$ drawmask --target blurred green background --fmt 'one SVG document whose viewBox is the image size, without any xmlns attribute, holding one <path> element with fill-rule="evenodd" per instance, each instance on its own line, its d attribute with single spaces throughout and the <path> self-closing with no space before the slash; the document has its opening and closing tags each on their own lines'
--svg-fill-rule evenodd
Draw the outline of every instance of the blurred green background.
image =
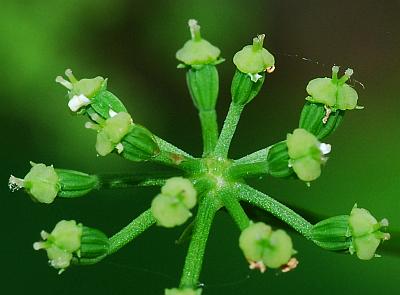
<svg viewBox="0 0 400 295">
<path fill-rule="evenodd" d="M 70 66 L 78 77 L 109 76 L 109 88 L 125 102 L 133 117 L 160 136 L 195 154 L 200 154 L 201 144 L 198 119 L 185 86 L 184 71 L 176 69 L 175 52 L 189 36 L 186 23 L 189 18 L 197 18 L 202 26 L 203 36 L 219 47 L 227 61 L 219 66 L 221 93 L 218 109 L 222 123 L 229 101 L 229 87 L 234 67 L 231 61 L 232 55 L 259 33 L 267 33 L 266 46 L 275 54 L 277 70 L 267 79 L 262 92 L 246 109 L 233 142 L 231 157 L 236 158 L 281 140 L 296 127 L 305 95 L 305 85 L 312 78 L 329 75 L 332 64 L 355 69 L 353 84 L 365 109 L 349 113 L 340 129 L 327 140 L 334 149 L 321 177 L 309 189 L 301 182 L 265 178 L 251 183 L 285 203 L 327 216 L 348 213 L 356 202 L 379 218 L 387 217 L 391 222 L 390 231 L 400 230 L 400 157 L 400 99 L 399 95 L 400 61 L 400 1 L 260 1 L 204 0 L 148 1 L 82 0 L 14 1 L 2 0 L 0 12 L 0 59 L 2 147 L 1 160 L 1 217 L 2 222 L 1 255 L 2 269 L 1 294 L 161 294 L 164 288 L 178 285 L 187 245 L 177 246 L 173 243 L 184 228 L 170 230 L 154 227 L 119 252 L 95 266 L 72 268 L 60 276 L 46 264 L 45 253 L 34 253 L 32 243 L 37 240 L 41 229 L 50 230 L 59 219 L 74 219 L 98 228 L 111 235 L 148 207 L 156 189 L 143 189 L 99 192 L 74 201 L 57 200 L 51 207 L 33 203 L 21 192 L 10 194 L 6 186 L 9 175 L 23 176 L 29 170 L 29 160 L 90 172 L 111 172 L 140 170 L 145 166 L 126 162 L 116 156 L 97 158 L 94 148 L 95 133 L 83 128 L 84 119 L 71 116 L 66 106 L 65 90 L 54 82 L 54 78 Z M 399 243 L 394 239 L 385 244 L 393 251 L 384 254 L 382 258 L 364 262 L 350 256 L 325 252 L 299 236 L 292 234 L 301 265 L 294 272 L 279 275 L 272 270 L 262 275 L 250 271 L 238 248 L 238 231 L 225 212 L 221 212 L 216 219 L 211 234 L 201 279 L 205 287 L 205 294 L 337 294 L 342 293 L 395 294 L 398 289 L 400 254 Z"/>
</svg>

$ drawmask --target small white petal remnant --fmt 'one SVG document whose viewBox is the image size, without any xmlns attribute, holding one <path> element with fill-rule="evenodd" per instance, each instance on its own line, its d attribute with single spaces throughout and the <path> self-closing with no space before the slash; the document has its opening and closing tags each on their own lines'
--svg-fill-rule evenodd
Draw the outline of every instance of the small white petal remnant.
<svg viewBox="0 0 400 295">
<path fill-rule="evenodd" d="M 120 154 L 123 152 L 124 148 L 125 147 L 121 144 L 123 143 L 118 143 L 116 146 L 117 152 Z"/>
<path fill-rule="evenodd" d="M 331 145 L 329 144 L 324 143 L 320 143 L 319 148 L 322 154 L 325 155 L 330 153 L 331 151 Z"/>
<path fill-rule="evenodd" d="M 88 105 L 91 102 L 89 98 L 88 98 L 82 94 L 78 95 L 76 95 L 72 97 L 68 103 L 68 107 L 74 112 L 78 111 L 81 107 Z"/>
<path fill-rule="evenodd" d="M 16 177 L 12 175 L 11 175 L 9 179 L 9 183 L 8 185 L 10 190 L 13 192 L 20 189 L 24 187 L 24 180 Z"/>
<path fill-rule="evenodd" d="M 255 84 L 261 77 L 262 79 L 262 75 L 258 74 L 259 73 L 254 74 L 248 73 L 248 74 L 251 79 L 251 82 L 252 80 Z"/>
<path fill-rule="evenodd" d="M 109 113 L 110 117 L 115 117 L 113 116 L 117 115 L 117 112 L 116 112 L 110 108 Z"/>
</svg>

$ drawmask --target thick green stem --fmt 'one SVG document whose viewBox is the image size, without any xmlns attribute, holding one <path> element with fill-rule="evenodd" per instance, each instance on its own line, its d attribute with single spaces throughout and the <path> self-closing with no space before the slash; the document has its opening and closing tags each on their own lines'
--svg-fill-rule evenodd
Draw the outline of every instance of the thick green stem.
<svg viewBox="0 0 400 295">
<path fill-rule="evenodd" d="M 215 110 L 211 110 L 207 111 L 201 111 L 199 112 L 199 116 L 201 124 L 203 141 L 203 156 L 207 156 L 214 150 L 216 143 L 218 139 L 218 132 L 217 115 Z"/>
<path fill-rule="evenodd" d="M 247 185 L 243 184 L 236 184 L 235 187 L 237 195 L 239 199 L 250 203 L 269 212 L 292 227 L 301 234 L 307 238 L 309 238 L 310 232 L 312 228 L 312 224 L 292 210 L 279 202 L 263 193 L 256 190 Z"/>
<path fill-rule="evenodd" d="M 215 202 L 212 195 L 206 195 L 201 199 L 195 221 L 192 239 L 191 240 L 186 258 L 180 284 L 180 288 L 198 288 L 199 279 L 206 245 L 209 233 L 214 216 L 217 210 L 217 207 L 214 202 Z"/>
<path fill-rule="evenodd" d="M 132 221 L 126 226 L 121 230 L 110 238 L 110 249 L 108 255 L 115 253 L 117 251 L 131 241 L 142 233 L 155 223 L 156 221 L 151 212 L 150 209 L 148 209 Z"/>
<path fill-rule="evenodd" d="M 221 157 L 226 158 L 228 155 L 229 148 L 239 120 L 244 107 L 243 105 L 237 105 L 232 102 L 227 115 L 219 138 L 215 149 L 214 153 L 217 157 Z"/>
<path fill-rule="evenodd" d="M 220 196 L 222 199 L 225 207 L 238 226 L 241 231 L 242 231 L 249 226 L 250 221 L 248 217 L 239 202 L 236 198 L 235 192 L 231 190 L 225 190 L 220 193 Z"/>
</svg>

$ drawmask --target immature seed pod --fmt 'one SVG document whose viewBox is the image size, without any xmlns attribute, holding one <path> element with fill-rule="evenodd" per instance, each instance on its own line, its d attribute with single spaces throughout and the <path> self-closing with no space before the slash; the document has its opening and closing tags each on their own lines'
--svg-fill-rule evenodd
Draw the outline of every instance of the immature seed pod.
<svg viewBox="0 0 400 295">
<path fill-rule="evenodd" d="M 310 232 L 310 237 L 314 243 L 324 249 L 332 251 L 342 251 L 347 250 L 351 247 L 352 243 L 349 226 L 349 215 L 339 215 L 323 220 L 319 222 L 313 226 Z"/>
<path fill-rule="evenodd" d="M 233 78 L 231 86 L 231 92 L 232 100 L 235 104 L 240 105 L 245 105 L 255 98 L 260 91 L 263 84 L 265 80 L 265 73 L 262 72 L 259 76 L 261 76 L 254 82 L 248 74 L 244 73 L 237 69 Z"/>
<path fill-rule="evenodd" d="M 299 127 L 308 131 L 316 136 L 320 140 L 326 137 L 332 133 L 338 128 L 342 121 L 345 113 L 345 111 L 341 110 L 336 110 L 335 112 L 331 112 L 331 110 L 324 105 L 319 103 L 314 103 L 307 101 L 304 106 L 302 110 L 299 123 Z"/>
<path fill-rule="evenodd" d="M 59 183 L 60 189 L 58 193 L 58 197 L 69 198 L 80 197 L 88 193 L 99 186 L 99 180 L 97 176 L 77 171 L 64 169 L 55 169 L 56 172 L 59 178 Z"/>
<path fill-rule="evenodd" d="M 291 176 L 293 174 L 293 170 L 289 164 L 290 158 L 288 152 L 288 147 L 286 141 L 282 141 L 277 143 L 270 147 L 268 151 L 267 160 L 267 166 L 268 174 L 274 177 L 282 178 Z"/>
<path fill-rule="evenodd" d="M 191 39 L 186 42 L 182 48 L 178 50 L 176 54 L 176 58 L 184 64 L 183 66 L 190 66 L 195 67 L 204 65 L 209 64 L 217 64 L 223 61 L 223 59 L 219 59 L 220 54 L 220 50 L 209 42 L 201 37 L 200 31 L 200 27 L 195 19 L 190 19 L 188 23 L 190 29 L 191 35 Z"/>
<path fill-rule="evenodd" d="M 153 134 L 147 129 L 145 127 L 135 123 L 129 133 L 122 139 L 121 144 L 121 155 L 125 158 L 132 161 L 146 161 L 156 156 L 160 153 L 160 149 L 155 139 Z"/>
<path fill-rule="evenodd" d="M 192 68 L 188 70 L 186 75 L 188 88 L 192 98 L 194 104 L 199 111 L 209 111 L 214 110 L 217 101 L 219 86 L 219 81 L 217 69 L 214 65 L 205 65 L 199 68 Z"/>
<path fill-rule="evenodd" d="M 280 230 L 273 231 L 271 227 L 261 222 L 251 224 L 244 230 L 242 232 L 239 239 L 239 245 L 245 256 L 249 262 L 257 262 L 262 263 L 266 266 L 272 268 L 278 268 L 288 263 L 294 253 L 292 241 L 285 231 L 278 229 Z"/>
<path fill-rule="evenodd" d="M 184 288 L 182 289 L 174 288 L 172 289 L 165 289 L 165 295 L 201 295 L 202 291 L 202 289 L 198 289 Z"/>
<path fill-rule="evenodd" d="M 83 265 L 92 264 L 93 259 L 104 257 L 108 253 L 110 246 L 109 240 L 107 236 L 101 231 L 97 229 L 85 226 L 82 227 L 81 245 L 76 255 L 73 259 L 73 263 Z"/>
<path fill-rule="evenodd" d="M 98 230 L 83 226 L 82 224 L 78 224 L 73 220 L 68 221 L 62 220 L 56 224 L 56 225 L 52 232 L 48 233 L 44 231 L 41 232 L 42 241 L 33 243 L 33 248 L 36 250 L 45 249 L 49 259 L 49 264 L 53 267 L 60 270 L 59 273 L 61 273 L 69 266 L 74 258 L 75 260 L 95 258 L 104 256 L 108 252 L 109 246 L 109 241 L 105 234 Z"/>
<path fill-rule="evenodd" d="M 127 113 L 126 109 L 122 102 L 112 93 L 106 90 L 106 84 L 107 80 L 106 80 L 102 91 L 98 92 L 94 97 L 91 102 L 90 107 L 98 114 L 103 118 L 106 119 L 110 118 L 112 113 L 119 113 L 123 112 Z"/>
</svg>

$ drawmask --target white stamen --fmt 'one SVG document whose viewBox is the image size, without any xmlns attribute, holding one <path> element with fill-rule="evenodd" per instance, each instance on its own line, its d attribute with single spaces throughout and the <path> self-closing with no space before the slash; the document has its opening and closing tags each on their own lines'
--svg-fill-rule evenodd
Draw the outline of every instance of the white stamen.
<svg viewBox="0 0 400 295">
<path fill-rule="evenodd" d="M 266 69 L 267 73 L 271 73 L 275 71 L 275 66 L 273 66 L 275 65 L 271 66 Z"/>
<path fill-rule="evenodd" d="M 124 148 L 125 147 L 121 144 L 123 143 L 118 143 L 116 146 L 117 152 L 120 154 L 123 152 Z"/>
<path fill-rule="evenodd" d="M 115 117 L 113 116 L 117 115 L 117 112 L 113 111 L 115 110 L 110 109 L 109 112 L 110 117 Z"/>
<path fill-rule="evenodd" d="M 191 38 L 194 39 L 196 34 L 196 30 L 197 32 L 200 28 L 200 26 L 198 24 L 197 20 L 193 19 L 191 19 L 188 21 L 188 25 L 190 29 L 191 34 Z"/>
<path fill-rule="evenodd" d="M 84 125 L 84 127 L 88 129 L 92 129 L 98 131 L 100 129 L 98 125 L 93 123 L 94 122 L 86 122 Z"/>
<path fill-rule="evenodd" d="M 391 237 L 392 236 L 388 233 L 384 233 L 383 236 L 383 240 L 389 240 Z"/>
<path fill-rule="evenodd" d="M 88 129 L 93 129 L 93 125 L 95 125 L 91 122 L 86 122 L 85 124 L 85 128 Z"/>
<path fill-rule="evenodd" d="M 324 143 L 320 143 L 319 148 L 322 154 L 325 155 L 330 153 L 331 151 L 331 145 L 329 144 Z"/>
<path fill-rule="evenodd" d="M 71 100 L 68 103 L 68 107 L 74 112 L 78 111 L 81 107 L 88 105 L 92 101 L 82 94 L 78 96 L 78 95 L 73 96 Z"/>
<path fill-rule="evenodd" d="M 41 238 L 44 240 L 48 239 L 49 235 L 50 234 L 45 231 L 43 229 L 40 233 Z"/>
<path fill-rule="evenodd" d="M 354 69 L 349 68 L 345 71 L 345 75 L 349 77 L 352 76 L 354 71 L 352 70 Z"/>
<path fill-rule="evenodd" d="M 339 66 L 334 65 L 332 68 L 332 72 L 337 74 L 339 71 Z"/>
<path fill-rule="evenodd" d="M 67 77 L 72 83 L 77 82 L 77 80 L 73 74 L 72 70 L 70 69 L 66 69 L 65 74 Z"/>
<path fill-rule="evenodd" d="M 258 74 L 259 73 L 254 74 L 248 73 L 248 74 L 251 79 L 251 82 L 252 80 L 255 84 L 261 77 L 262 79 L 262 75 Z"/>
<path fill-rule="evenodd" d="M 46 247 L 45 243 L 41 242 L 36 242 L 33 244 L 33 248 L 34 250 L 38 250 L 46 248 Z"/>
<path fill-rule="evenodd" d="M 13 192 L 20 189 L 24 187 L 24 180 L 19 178 L 17 178 L 12 175 L 11 175 L 9 179 L 9 183 L 8 185 L 10 190 Z"/>
<path fill-rule="evenodd" d="M 58 83 L 70 90 L 74 89 L 73 88 L 73 87 L 72 83 L 71 83 L 63 78 L 62 76 L 57 76 L 55 80 Z"/>
</svg>

